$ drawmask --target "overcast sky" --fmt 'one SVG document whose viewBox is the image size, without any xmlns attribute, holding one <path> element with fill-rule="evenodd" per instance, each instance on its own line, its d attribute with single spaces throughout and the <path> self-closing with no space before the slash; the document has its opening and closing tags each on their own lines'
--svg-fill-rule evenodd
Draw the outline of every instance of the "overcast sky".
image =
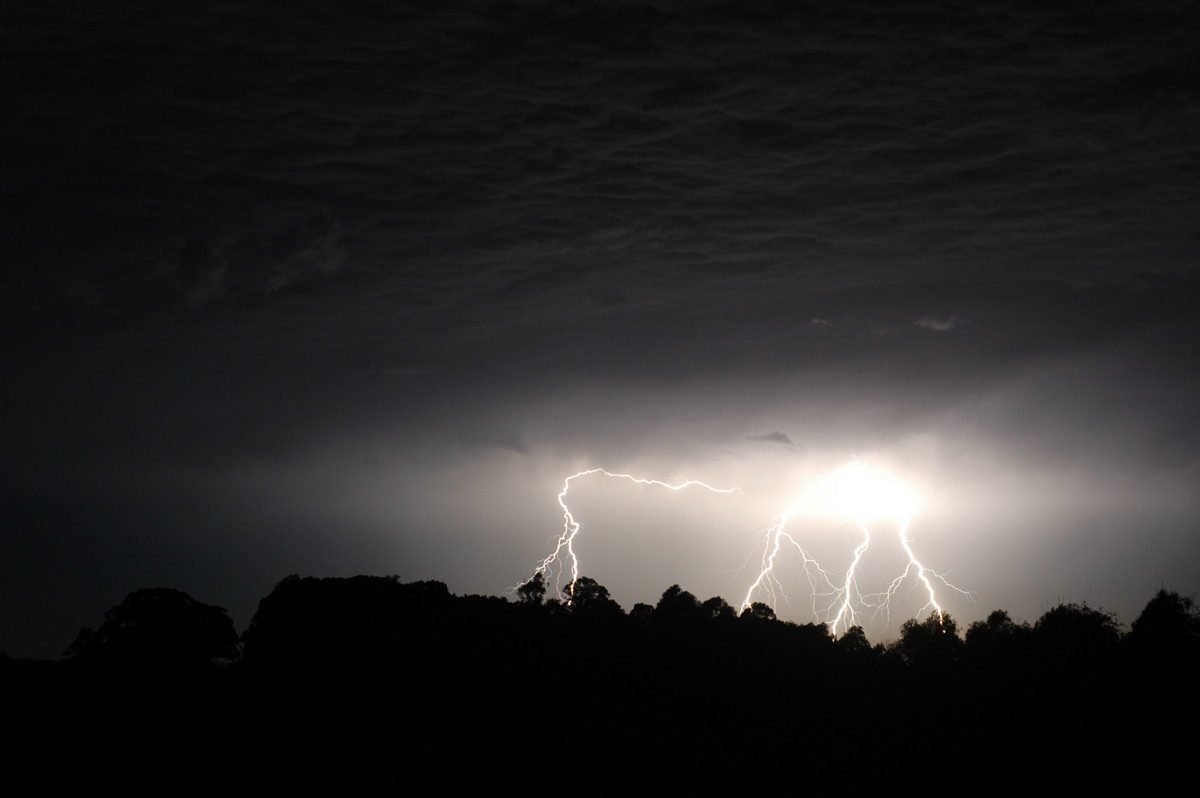
<svg viewBox="0 0 1200 798">
<path fill-rule="evenodd" d="M 1194 3 L 882 3 L 584 2 L 292 4 L 285 15 L 254 3 L 46 2 L 0 11 L 3 189 L 3 500 L 0 514 L 0 648 L 14 655 L 55 656 L 134 588 L 168 585 L 229 609 L 240 629 L 282 576 L 385 574 L 445 581 L 453 592 L 498 594 L 530 575 L 563 525 L 555 497 L 566 474 L 592 467 L 741 488 L 744 494 L 675 493 L 594 476 L 573 483 L 583 568 L 628 608 L 674 585 L 737 603 L 755 576 L 742 567 L 774 517 L 831 470 L 854 459 L 920 485 L 923 503 L 908 532 L 922 561 L 974 596 L 951 595 L 946 608 L 964 625 L 1000 607 L 1029 622 L 1059 601 L 1088 601 L 1131 621 L 1159 587 L 1200 590 L 1200 282 L 1200 61 Z M 796 529 L 834 571 L 846 568 L 857 535 L 819 521 Z M 799 564 L 789 563 L 780 617 L 816 621 Z M 882 587 L 903 563 L 880 544 L 867 587 Z M 881 641 L 919 604 L 868 632 Z"/>
</svg>

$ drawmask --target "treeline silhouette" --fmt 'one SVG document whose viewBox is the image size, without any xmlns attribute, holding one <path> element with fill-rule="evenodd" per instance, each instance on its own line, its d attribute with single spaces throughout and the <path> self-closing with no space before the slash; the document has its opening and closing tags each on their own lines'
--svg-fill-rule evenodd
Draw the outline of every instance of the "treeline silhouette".
<svg viewBox="0 0 1200 798">
<path fill-rule="evenodd" d="M 1155 595 L 1126 632 L 1113 614 L 1081 603 L 1055 606 L 1030 625 L 998 610 L 962 631 L 950 616 L 908 620 L 894 642 L 872 644 L 858 626 L 834 639 L 825 625 L 782 622 L 765 603 L 738 612 L 719 596 L 702 601 L 675 584 L 654 604 L 623 610 L 597 581 L 583 576 L 552 598 L 538 575 L 517 590 L 513 600 L 481 595 L 454 596 L 441 581 L 402 583 L 398 577 L 288 578 L 275 585 L 240 638 L 225 610 L 167 588 L 138 590 L 107 612 L 99 629 L 83 629 L 59 662 L 21 662 L 0 656 L 0 676 L 9 727 L 21 731 L 10 752 L 10 783 L 20 775 L 31 792 L 92 795 L 113 790 L 194 795 L 238 784 L 264 789 L 317 785 L 371 792 L 436 782 L 438 791 L 585 779 L 594 784 L 636 776 L 647 789 L 713 788 L 717 781 L 802 761 L 824 768 L 878 766 L 933 754 L 985 759 L 1024 750 L 1104 751 L 1169 743 L 1172 728 L 1195 722 L 1200 700 L 1200 612 L 1191 599 L 1163 589 Z"/>
</svg>

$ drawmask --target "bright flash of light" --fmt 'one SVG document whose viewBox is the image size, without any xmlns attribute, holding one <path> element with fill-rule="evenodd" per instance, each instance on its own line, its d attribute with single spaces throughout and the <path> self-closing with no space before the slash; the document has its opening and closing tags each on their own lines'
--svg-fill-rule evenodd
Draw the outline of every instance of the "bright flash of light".
<svg viewBox="0 0 1200 798">
<path fill-rule="evenodd" d="M 932 611 L 942 620 L 945 612 L 938 600 L 935 583 L 969 597 L 967 593 L 923 565 L 912 549 L 908 528 L 918 506 L 919 494 L 913 486 L 854 461 L 837 470 L 810 494 L 803 497 L 777 516 L 766 532 L 760 570 L 744 597 L 740 608 L 749 607 L 756 596 L 764 596 L 773 607 L 780 597 L 788 599 L 775 570 L 783 551 L 793 548 L 799 552 L 811 590 L 814 615 L 828 623 L 834 635 L 881 615 L 890 622 L 890 601 L 911 576 L 920 585 L 928 599 L 916 616 Z M 861 537 L 844 572 L 839 574 L 828 571 L 802 546 L 792 531 L 801 520 L 830 515 L 840 524 L 857 527 Z M 871 593 L 861 592 L 858 582 L 861 563 L 872 543 L 872 528 L 893 527 L 908 559 L 903 569 L 884 590 Z"/>
<path fill-rule="evenodd" d="M 747 608 L 760 596 L 772 607 L 787 596 L 775 569 L 785 550 L 798 550 L 811 591 L 813 616 L 828 624 L 833 635 L 880 616 L 890 623 L 890 601 L 906 582 L 917 582 L 928 599 L 916 616 L 933 610 L 941 620 L 945 613 L 937 598 L 936 584 L 970 597 L 969 593 L 953 585 L 920 563 L 912 549 L 908 529 L 919 503 L 919 491 L 907 483 L 854 461 L 839 469 L 778 515 L 764 534 L 760 569 L 739 607 Z M 580 577 L 580 560 L 574 545 L 582 527 L 566 502 L 572 481 L 595 474 L 680 491 L 694 486 L 716 493 L 741 493 L 740 488 L 717 488 L 694 479 L 676 484 L 593 468 L 566 477 L 557 499 L 563 514 L 563 528 L 551 553 L 537 565 L 532 576 L 519 587 L 538 577 L 553 578 L 556 590 L 561 591 L 563 578 L 569 573 L 568 587 Z M 862 535 L 844 572 L 827 571 L 800 543 L 793 530 L 804 520 L 833 516 L 836 526 L 854 526 Z M 861 592 L 858 582 L 861 563 L 872 543 L 872 528 L 894 528 L 908 560 L 903 569 L 885 589 L 871 593 Z"/>
<path fill-rule="evenodd" d="M 539 574 L 546 578 L 553 575 L 556 591 L 561 591 L 564 570 L 570 572 L 569 586 L 580 577 L 580 561 L 574 547 L 574 542 L 581 529 L 581 524 L 572 513 L 567 503 L 567 498 L 572 481 L 595 474 L 601 474 L 608 477 L 627 480 L 642 485 L 658 486 L 674 491 L 679 491 L 692 487 L 698 487 L 714 493 L 741 493 L 740 488 L 717 488 L 700 481 L 693 480 L 672 484 L 658 480 L 641 478 L 630 474 L 610 472 L 602 468 L 592 468 L 575 473 L 565 478 L 557 498 L 563 514 L 563 531 L 559 536 L 553 551 L 536 567 L 533 575 L 518 587 L 527 583 Z"/>
</svg>

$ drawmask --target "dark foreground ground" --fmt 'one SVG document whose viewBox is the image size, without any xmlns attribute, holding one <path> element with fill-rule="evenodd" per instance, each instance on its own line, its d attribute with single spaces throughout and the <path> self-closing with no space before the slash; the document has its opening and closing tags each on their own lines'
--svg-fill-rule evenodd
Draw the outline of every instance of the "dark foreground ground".
<svg viewBox="0 0 1200 798">
<path fill-rule="evenodd" d="M 4 781 L 18 794 L 111 794 L 208 795 L 223 792 L 460 792 L 692 792 L 934 789 L 986 793 L 1057 785 L 1076 788 L 1135 780 L 1141 791 L 1157 785 L 1194 793 L 1200 628 L 1189 600 L 1161 592 L 1127 632 L 1111 616 L 1080 604 L 1059 606 L 1030 627 L 998 612 L 960 636 L 951 618 L 909 622 L 891 646 L 872 646 L 856 631 L 834 640 L 822 626 L 779 623 L 763 606 L 737 616 L 719 599 L 702 602 L 674 587 L 656 605 L 626 613 L 598 591 L 570 603 L 453 596 L 439 583 L 402 584 L 389 578 L 360 577 L 348 580 L 285 579 L 264 602 L 230 658 L 213 661 L 175 638 L 155 650 L 153 621 L 110 611 L 98 633 L 84 634 L 63 662 L 3 661 Z M 167 591 L 149 598 L 162 604 L 177 600 Z"/>
</svg>

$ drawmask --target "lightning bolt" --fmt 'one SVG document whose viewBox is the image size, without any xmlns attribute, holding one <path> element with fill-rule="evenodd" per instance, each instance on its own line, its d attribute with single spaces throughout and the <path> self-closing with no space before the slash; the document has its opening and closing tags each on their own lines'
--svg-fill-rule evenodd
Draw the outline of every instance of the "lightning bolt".
<svg viewBox="0 0 1200 798">
<path fill-rule="evenodd" d="M 935 582 L 970 598 L 970 593 L 951 584 L 943 576 L 925 567 L 914 553 L 908 531 L 917 503 L 917 492 L 905 483 L 852 461 L 836 471 L 810 495 L 801 499 L 779 515 L 765 532 L 763 554 L 759 573 L 747 591 L 741 605 L 742 610 L 750 606 L 756 595 L 763 595 L 773 607 L 780 596 L 788 600 L 774 569 L 786 544 L 800 552 L 804 571 L 811 589 L 813 615 L 828 624 L 833 635 L 881 615 L 890 623 L 890 601 L 912 575 L 924 589 L 928 602 L 916 613 L 918 617 L 930 611 L 936 613 L 940 623 L 944 618 L 944 610 L 937 597 Z M 789 525 L 801 516 L 816 515 L 833 509 L 841 524 L 856 526 L 862 536 L 843 574 L 838 577 L 825 570 L 789 531 Z M 857 585 L 860 566 L 872 542 L 872 525 L 878 520 L 895 525 L 900 544 L 908 559 L 904 569 L 883 591 L 863 594 Z"/>
<path fill-rule="evenodd" d="M 565 478 L 557 499 L 563 514 L 563 531 L 559 536 L 553 551 L 537 566 L 532 576 L 516 587 L 521 587 L 540 574 L 544 577 L 554 576 L 556 590 L 561 592 L 561 582 L 564 571 L 569 570 L 571 577 L 567 585 L 574 583 L 580 577 L 580 560 L 574 546 L 575 540 L 582 526 L 566 504 L 572 481 L 595 474 L 601 474 L 607 477 L 627 480 L 636 484 L 658 486 L 674 491 L 679 491 L 692 487 L 699 487 L 714 493 L 741 493 L 740 488 L 717 488 L 697 480 L 690 480 L 676 484 L 653 479 L 647 479 L 624 473 L 614 473 L 602 468 L 592 468 L 575 473 Z"/>
<path fill-rule="evenodd" d="M 914 554 L 908 529 L 917 505 L 917 491 L 904 482 L 852 461 L 818 484 L 817 488 L 777 515 L 763 535 L 760 567 L 739 608 L 749 608 L 758 596 L 772 606 L 789 599 L 775 570 L 786 549 L 799 551 L 812 598 L 811 610 L 815 618 L 829 625 L 833 635 L 881 616 L 890 624 L 890 602 L 906 583 L 915 582 L 922 586 L 928 599 L 916 616 L 932 611 L 942 620 L 945 612 L 938 599 L 935 583 L 971 598 L 971 594 L 949 583 L 943 576 L 925 567 Z M 554 579 L 556 590 L 561 591 L 563 578 L 569 571 L 568 587 L 580 577 L 580 560 L 574 545 L 582 527 L 566 502 L 573 481 L 596 474 L 676 491 L 697 487 L 716 493 L 743 493 L 739 488 L 718 488 L 694 479 L 675 484 L 592 467 L 566 477 L 557 498 L 563 515 L 563 529 L 550 553 L 536 567 L 533 574 L 517 588 L 540 576 Z M 844 572 L 838 574 L 828 571 L 804 548 L 791 530 L 800 520 L 832 513 L 837 520 L 835 527 L 852 526 L 862 535 Z M 872 527 L 878 522 L 894 525 L 901 546 L 908 558 L 903 569 L 884 590 L 863 594 L 858 585 L 859 568 L 872 543 Z"/>
</svg>

